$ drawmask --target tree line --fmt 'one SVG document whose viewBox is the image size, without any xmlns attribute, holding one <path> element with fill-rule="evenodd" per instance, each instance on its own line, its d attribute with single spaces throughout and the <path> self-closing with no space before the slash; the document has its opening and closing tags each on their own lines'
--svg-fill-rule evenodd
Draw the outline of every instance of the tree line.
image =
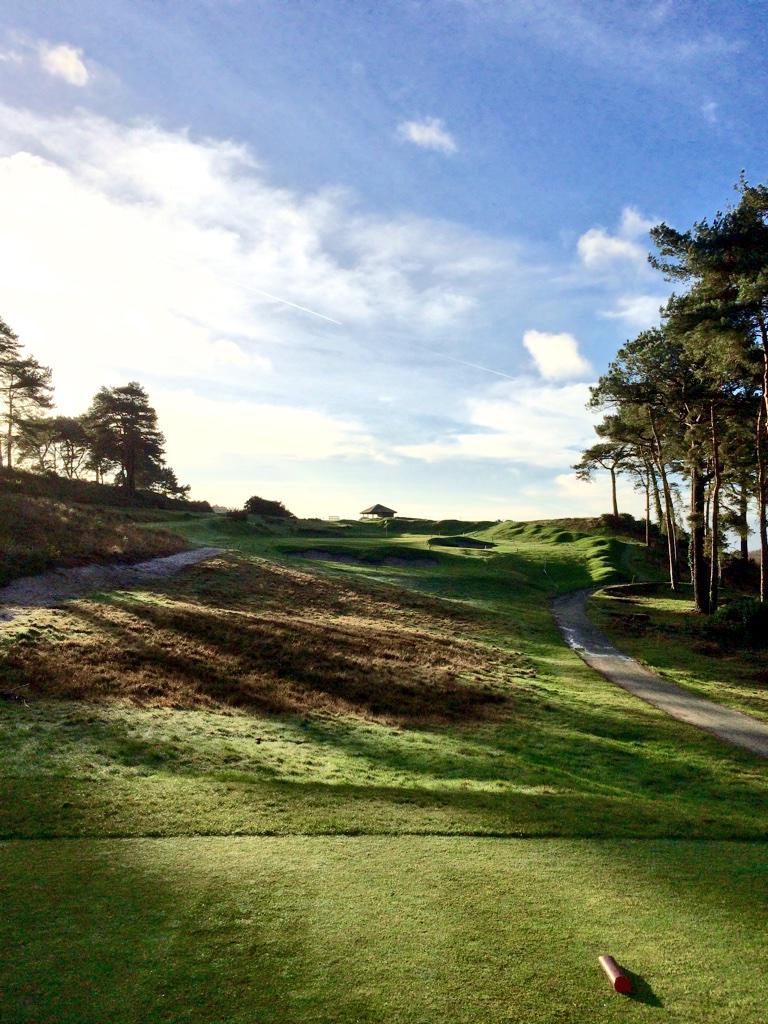
<svg viewBox="0 0 768 1024">
<path fill-rule="evenodd" d="M 697 610 L 709 614 L 718 608 L 725 538 L 729 529 L 740 535 L 739 560 L 749 560 L 749 516 L 756 517 L 760 556 L 760 601 L 768 601 L 768 532 L 766 521 L 768 502 L 768 186 L 750 186 L 743 176 L 737 186 L 738 200 L 731 207 L 682 231 L 661 223 L 649 232 L 656 249 L 648 261 L 668 279 L 685 286 L 661 308 L 661 325 L 628 340 L 592 389 L 590 405 L 605 414 L 596 428 L 598 443 L 586 449 L 575 469 L 583 478 L 602 468 L 611 473 L 614 514 L 618 514 L 615 476 L 627 473 L 645 494 L 647 525 L 653 508 L 665 539 L 671 589 L 677 591 L 688 568 Z M 679 483 L 688 486 L 687 514 L 680 514 Z"/>
<path fill-rule="evenodd" d="M 191 487 L 179 483 L 175 473 L 165 460 L 165 439 L 159 428 L 157 415 L 144 388 L 134 380 L 123 386 L 99 389 L 86 412 L 78 416 L 46 414 L 53 408 L 52 371 L 24 352 L 18 337 L 0 317 L 0 426 L 3 430 L 0 445 L 0 465 L 10 470 L 17 464 L 37 472 L 77 479 L 92 478 L 101 484 L 110 480 L 134 495 L 141 488 L 172 497 L 186 498 Z"/>
</svg>

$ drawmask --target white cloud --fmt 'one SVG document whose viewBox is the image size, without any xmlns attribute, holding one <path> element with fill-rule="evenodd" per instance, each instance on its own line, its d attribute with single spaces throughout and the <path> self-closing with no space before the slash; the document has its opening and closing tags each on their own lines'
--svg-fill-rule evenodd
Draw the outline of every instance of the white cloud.
<svg viewBox="0 0 768 1024">
<path fill-rule="evenodd" d="M 591 372 L 590 363 L 580 354 L 577 341 L 570 333 L 548 333 L 535 330 L 527 330 L 523 337 L 523 344 L 530 354 L 542 376 L 550 380 L 566 379 L 584 375 Z"/>
<path fill-rule="evenodd" d="M 620 226 L 620 234 L 626 238 L 637 238 L 647 235 L 650 229 L 657 222 L 653 219 L 644 218 L 634 207 L 625 207 L 622 211 Z"/>
<path fill-rule="evenodd" d="M 629 264 L 638 268 L 645 266 L 648 248 L 647 242 L 638 240 L 644 238 L 655 221 L 644 218 L 638 211 L 631 207 L 626 207 L 622 212 L 619 228 L 617 234 L 612 234 L 601 227 L 590 228 L 578 239 L 577 248 L 579 256 L 584 265 L 592 269 L 609 269 L 618 264 Z"/>
<path fill-rule="evenodd" d="M 579 516 L 598 516 L 611 510 L 611 500 L 610 481 L 608 474 L 598 474 L 592 481 L 583 481 L 571 473 L 563 473 L 555 476 L 550 486 L 546 489 L 538 487 L 529 489 L 528 496 L 546 502 L 548 497 L 553 509 L 551 515 L 573 515 L 576 508 Z M 619 477 L 617 487 L 617 496 L 620 513 L 629 512 L 638 517 L 644 515 L 644 500 L 626 478 Z"/>
<path fill-rule="evenodd" d="M 396 446 L 394 450 L 400 455 L 429 462 L 436 462 L 451 459 L 486 459 L 557 469 L 562 469 L 576 462 L 582 449 L 592 441 L 595 416 L 586 409 L 589 393 L 588 384 L 542 385 L 521 377 L 514 382 L 496 385 L 483 397 L 468 400 L 466 408 L 469 429 L 430 442 Z"/>
<path fill-rule="evenodd" d="M 632 263 L 642 263 L 646 256 L 646 250 L 634 240 L 611 235 L 602 228 L 591 228 L 579 238 L 577 245 L 579 255 L 583 263 L 589 268 L 600 268 L 609 267 L 617 262 L 624 261 Z"/>
<path fill-rule="evenodd" d="M 633 327 L 646 328 L 656 325 L 660 321 L 659 309 L 665 301 L 665 296 L 649 294 L 619 295 L 614 309 L 603 311 L 600 315 L 608 319 L 620 320 Z"/>
<path fill-rule="evenodd" d="M 337 404 L 343 407 L 350 393 L 346 355 L 407 330 L 409 344 L 429 343 L 434 333 L 465 326 L 485 288 L 508 276 L 518 257 L 513 247 L 443 222 L 404 216 L 389 220 L 360 212 L 347 192 L 331 189 L 306 195 L 267 184 L 251 151 L 226 140 L 198 140 L 145 123 L 126 126 L 82 112 L 60 118 L 40 116 L 0 104 L 0 219 L 5 240 L 0 252 L 4 316 L 38 358 L 53 367 L 57 401 L 64 412 L 82 411 L 98 386 L 137 378 L 147 383 L 152 397 L 182 384 L 191 388 L 188 403 L 169 402 L 161 418 L 172 464 L 193 467 L 199 440 L 193 427 L 205 397 L 205 420 L 226 423 L 235 394 L 247 450 L 261 458 L 271 451 L 288 458 L 383 457 L 355 418 L 312 408 L 325 399 L 297 399 L 297 382 L 282 375 L 286 364 L 296 370 L 304 351 L 329 354 L 321 382 L 327 397 L 337 377 Z M 299 406 L 307 415 L 274 412 Z M 322 321 L 303 308 L 344 324 Z M 253 409 L 250 431 L 245 407 Z M 287 419 L 299 426 L 289 433 Z"/>
<path fill-rule="evenodd" d="M 363 425 L 353 418 L 336 416 L 323 411 L 300 406 L 240 400 L 223 403 L 194 391 L 160 391 L 154 396 L 160 419 L 165 426 L 170 449 L 183 453 L 179 463 L 183 471 L 188 461 L 190 473 L 200 461 L 215 466 L 232 457 L 266 460 L 324 460 L 336 457 L 367 457 L 386 462 L 386 457 Z"/>
<path fill-rule="evenodd" d="M 7 50 L 5 51 L 0 51 L 0 63 L 14 64 L 18 65 L 24 62 L 23 54 L 17 51 L 11 50 Z"/>
<path fill-rule="evenodd" d="M 399 137 L 420 147 L 437 151 L 447 154 L 455 153 L 458 147 L 454 138 L 445 128 L 442 119 L 429 117 L 421 120 L 408 121 L 400 123 L 397 130 Z"/>
<path fill-rule="evenodd" d="M 64 43 L 55 45 L 41 44 L 39 54 L 42 68 L 51 75 L 62 79 L 71 85 L 78 87 L 83 87 L 88 83 L 90 76 L 82 57 L 82 51 Z"/>
</svg>

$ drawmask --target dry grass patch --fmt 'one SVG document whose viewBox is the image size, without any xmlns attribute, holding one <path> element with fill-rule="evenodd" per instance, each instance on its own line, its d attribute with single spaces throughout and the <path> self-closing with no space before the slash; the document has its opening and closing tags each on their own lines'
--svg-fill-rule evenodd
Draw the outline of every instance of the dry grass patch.
<svg viewBox="0 0 768 1024">
<path fill-rule="evenodd" d="M 177 553 L 189 547 L 188 541 L 167 531 L 144 529 L 127 520 L 119 510 L 81 507 L 45 498 L 0 492 L 0 585 L 13 579 L 42 571 L 52 566 L 73 566 L 95 562 L 128 562 Z"/>
<path fill-rule="evenodd" d="M 1 687 L 6 696 L 30 698 L 40 696 L 96 700 L 127 699 L 138 704 L 180 708 L 249 706 L 264 712 L 301 714 L 323 710 L 400 723 L 475 720 L 509 714 L 510 678 L 533 673 L 523 656 L 492 646 L 471 618 L 438 601 L 408 593 L 327 578 L 262 561 L 254 563 L 228 557 L 198 565 L 182 577 L 158 584 L 154 594 L 116 594 L 105 600 L 80 600 L 53 612 L 33 614 L 7 638 Z"/>
</svg>

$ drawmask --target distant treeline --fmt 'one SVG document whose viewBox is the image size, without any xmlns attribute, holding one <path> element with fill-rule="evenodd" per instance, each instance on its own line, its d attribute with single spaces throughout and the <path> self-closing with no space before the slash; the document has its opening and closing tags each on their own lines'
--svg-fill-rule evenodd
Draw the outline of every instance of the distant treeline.
<svg viewBox="0 0 768 1024">
<path fill-rule="evenodd" d="M 760 601 L 768 601 L 768 533 L 766 523 L 768 499 L 768 186 L 751 186 L 742 178 L 737 187 L 738 202 L 683 232 L 662 223 L 649 232 L 657 251 L 648 261 L 668 279 L 682 282 L 686 289 L 670 298 L 661 311 L 661 327 L 644 331 L 624 345 L 592 391 L 591 405 L 606 412 L 596 431 L 601 440 L 585 451 L 576 471 L 586 478 L 599 468 L 609 471 L 613 482 L 613 513 L 618 515 L 615 484 L 617 474 L 629 474 L 645 494 L 647 522 L 653 509 L 666 540 L 671 588 L 677 590 L 683 577 L 685 552 L 697 610 L 705 614 L 717 610 L 725 536 L 730 529 L 741 537 L 739 559 L 747 564 L 750 513 L 756 514 L 761 558 Z M 680 481 L 688 484 L 688 513 L 681 512 Z M 679 543 L 686 532 L 688 544 Z"/>
<path fill-rule="evenodd" d="M 175 499 L 185 499 L 191 487 L 179 483 L 175 473 L 165 460 L 165 439 L 158 426 L 157 415 L 143 387 L 135 381 L 115 388 L 100 387 L 88 409 L 79 416 L 52 415 L 47 412 L 53 407 L 52 371 L 23 350 L 19 338 L 0 317 L 0 424 L 3 428 L 0 461 L 9 471 L 17 464 L 36 473 L 53 475 L 73 481 L 91 480 L 101 484 L 109 482 L 119 487 L 132 497 L 143 491 Z"/>
</svg>

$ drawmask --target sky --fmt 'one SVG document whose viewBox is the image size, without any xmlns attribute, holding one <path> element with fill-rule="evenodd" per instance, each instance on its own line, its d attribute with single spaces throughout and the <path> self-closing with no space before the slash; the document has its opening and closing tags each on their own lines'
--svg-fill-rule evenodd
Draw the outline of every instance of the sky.
<svg viewBox="0 0 768 1024">
<path fill-rule="evenodd" d="M 578 481 L 570 468 L 594 437 L 588 390 L 623 342 L 654 323 L 671 286 L 647 264 L 649 226 L 662 220 L 682 229 L 728 205 L 741 170 L 753 182 L 767 181 L 768 21 L 763 1 L 374 0 L 59 0 L 49 3 L 6 0 L 0 17 L 0 313 L 34 355 L 53 369 L 57 406 L 64 413 L 84 412 L 97 388 L 138 380 L 147 388 L 166 436 L 168 460 L 196 497 L 237 508 L 251 493 L 283 501 L 299 515 L 353 515 L 377 501 L 413 516 L 518 519 L 597 514 L 609 508 L 608 480 Z M 621 508 L 639 513 L 642 503 L 627 481 L 620 490 Z"/>
</svg>

